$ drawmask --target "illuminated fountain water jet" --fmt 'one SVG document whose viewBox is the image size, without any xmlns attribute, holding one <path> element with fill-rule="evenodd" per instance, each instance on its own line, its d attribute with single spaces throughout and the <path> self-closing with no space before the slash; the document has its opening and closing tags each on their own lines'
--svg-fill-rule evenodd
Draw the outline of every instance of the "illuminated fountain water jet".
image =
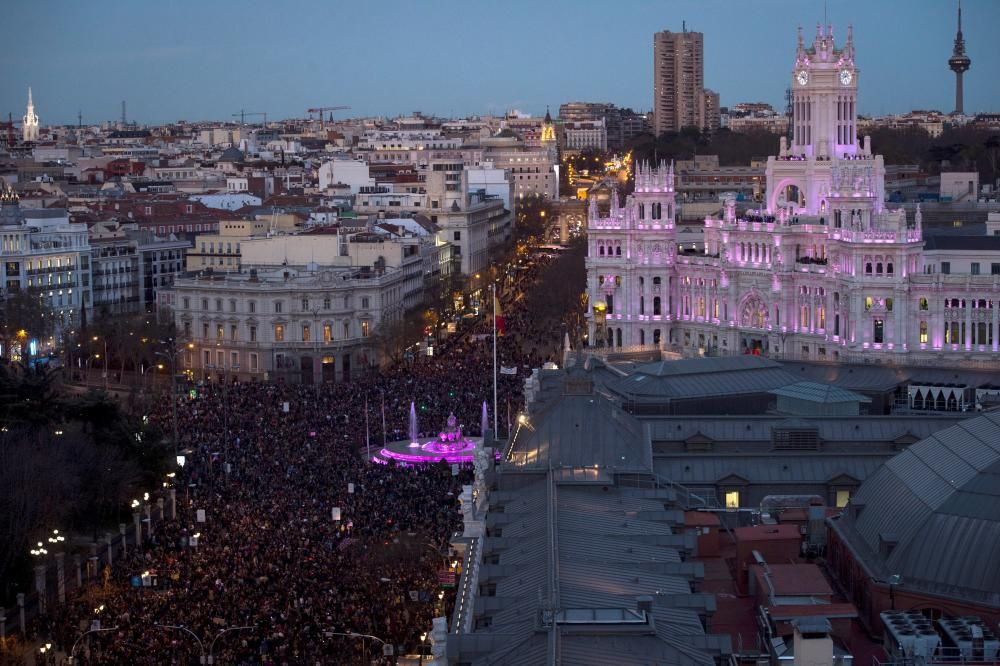
<svg viewBox="0 0 1000 666">
<path fill-rule="evenodd" d="M 411 444 L 418 444 L 418 432 L 416 411 L 415 406 L 415 402 L 411 401 L 409 420 L 409 436 Z"/>
</svg>

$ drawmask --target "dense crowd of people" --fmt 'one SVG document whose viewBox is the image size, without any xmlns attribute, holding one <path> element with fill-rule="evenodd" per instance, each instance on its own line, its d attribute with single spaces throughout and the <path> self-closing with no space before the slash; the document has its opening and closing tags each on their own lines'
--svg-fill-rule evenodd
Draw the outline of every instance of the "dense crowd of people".
<svg viewBox="0 0 1000 666">
<path fill-rule="evenodd" d="M 120 550 L 103 583 L 56 607 L 34 627 L 37 636 L 53 641 L 59 653 L 67 653 L 95 619 L 111 631 L 90 634 L 77 646 L 75 664 L 190 664 L 211 652 L 218 664 L 312 664 L 383 663 L 381 640 L 408 654 L 417 651 L 433 617 L 451 614 L 453 590 L 442 588 L 441 576 L 455 569 L 448 542 L 462 526 L 458 498 L 463 484 L 471 483 L 471 468 L 455 471 L 444 462 L 419 468 L 372 464 L 366 451 L 408 436 L 410 403 L 416 404 L 420 431 L 437 432 L 453 412 L 468 434 L 479 434 L 482 403 L 487 400 L 492 417 L 493 364 L 492 319 L 486 316 L 466 325 L 439 346 L 435 357 L 404 364 L 355 381 L 312 386 L 234 382 L 196 387 L 196 395 L 178 398 L 179 445 L 186 462 L 171 480 L 177 492 L 177 517 L 154 521 L 143 547 Z M 559 348 L 558 340 L 537 344 L 543 330 L 561 331 L 559 323 L 532 320 L 524 310 L 524 298 L 508 298 L 503 305 L 507 334 L 498 339 L 498 364 L 519 369 L 518 375 L 499 375 L 500 434 L 507 432 L 507 406 L 517 412 L 527 370 L 551 358 Z M 148 418 L 169 433 L 173 425 L 169 399 L 149 405 Z M 510 293 L 522 294 L 535 283 L 545 261 L 526 271 Z M 378 636 L 378 641 L 343 634 Z"/>
</svg>

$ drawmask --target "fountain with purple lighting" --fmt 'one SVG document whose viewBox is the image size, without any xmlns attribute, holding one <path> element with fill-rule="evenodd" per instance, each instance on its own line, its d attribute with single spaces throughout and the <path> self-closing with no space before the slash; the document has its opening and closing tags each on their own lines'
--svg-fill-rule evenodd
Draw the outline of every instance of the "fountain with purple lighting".
<svg viewBox="0 0 1000 666">
<path fill-rule="evenodd" d="M 454 413 L 449 414 L 445 428 L 435 438 L 422 441 L 418 432 L 415 404 L 411 402 L 408 440 L 403 440 L 387 444 L 378 454 L 372 457 L 373 462 L 387 464 L 391 459 L 402 465 L 419 464 L 432 464 L 444 460 L 450 463 L 472 463 L 477 447 L 482 447 L 483 437 L 467 437 L 463 432 Z M 483 402 L 482 421 L 484 432 L 488 425 L 487 403 Z"/>
<path fill-rule="evenodd" d="M 409 421 L 409 433 L 410 443 L 417 443 L 419 438 L 417 426 L 417 419 L 415 406 L 415 402 L 411 401 Z"/>
</svg>

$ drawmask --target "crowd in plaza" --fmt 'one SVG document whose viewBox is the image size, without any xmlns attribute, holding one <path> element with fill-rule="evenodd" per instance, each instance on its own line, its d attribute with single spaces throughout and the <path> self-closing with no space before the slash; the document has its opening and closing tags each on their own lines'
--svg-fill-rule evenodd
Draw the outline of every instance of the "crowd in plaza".
<svg viewBox="0 0 1000 666">
<path fill-rule="evenodd" d="M 441 585 L 457 564 L 447 545 L 462 523 L 458 498 L 463 484 L 471 483 L 471 468 L 455 469 L 443 462 L 419 468 L 372 464 L 367 456 L 384 442 L 407 438 L 411 400 L 416 405 L 420 431 L 437 432 L 453 412 L 468 434 L 479 435 L 482 404 L 486 399 L 492 413 L 493 369 L 492 319 L 486 316 L 463 326 L 429 358 L 410 362 L 350 382 L 313 385 L 235 383 L 203 385 L 177 400 L 179 445 L 186 462 L 169 481 L 177 494 L 177 519 L 154 520 L 141 548 L 119 549 L 103 583 L 52 608 L 34 627 L 35 635 L 57 645 L 51 653 L 66 654 L 94 619 L 116 630 L 91 634 L 77 646 L 75 664 L 188 664 L 211 652 L 219 664 L 311 664 L 382 663 L 382 640 L 398 654 L 418 652 L 433 617 L 451 614 L 453 591 Z M 507 334 L 498 338 L 498 365 L 518 368 L 518 374 L 498 376 L 499 431 L 506 433 L 509 404 L 515 418 L 528 369 L 552 358 L 558 348 L 559 324 L 529 319 L 521 294 L 535 284 L 542 263 L 522 275 L 502 304 Z M 169 434 L 172 428 L 172 407 L 168 399 L 150 404 L 147 416 Z M 555 329 L 555 344 L 542 334 Z"/>
</svg>

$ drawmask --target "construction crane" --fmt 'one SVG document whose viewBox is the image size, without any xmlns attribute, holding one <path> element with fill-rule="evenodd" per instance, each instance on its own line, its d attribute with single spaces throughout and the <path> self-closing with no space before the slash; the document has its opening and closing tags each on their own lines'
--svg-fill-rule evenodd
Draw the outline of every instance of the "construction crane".
<svg viewBox="0 0 1000 666">
<path fill-rule="evenodd" d="M 311 108 L 306 111 L 310 114 L 318 112 L 321 127 L 321 131 L 324 130 L 324 122 L 323 113 L 326 111 L 330 111 L 350 109 L 352 107 L 340 105 L 342 106 L 332 106 Z"/>
<path fill-rule="evenodd" d="M 262 116 L 265 128 L 267 124 L 267 112 L 247 112 L 241 109 L 239 113 L 232 114 L 233 117 L 240 117 L 240 123 L 245 125 L 245 116 Z"/>
</svg>

